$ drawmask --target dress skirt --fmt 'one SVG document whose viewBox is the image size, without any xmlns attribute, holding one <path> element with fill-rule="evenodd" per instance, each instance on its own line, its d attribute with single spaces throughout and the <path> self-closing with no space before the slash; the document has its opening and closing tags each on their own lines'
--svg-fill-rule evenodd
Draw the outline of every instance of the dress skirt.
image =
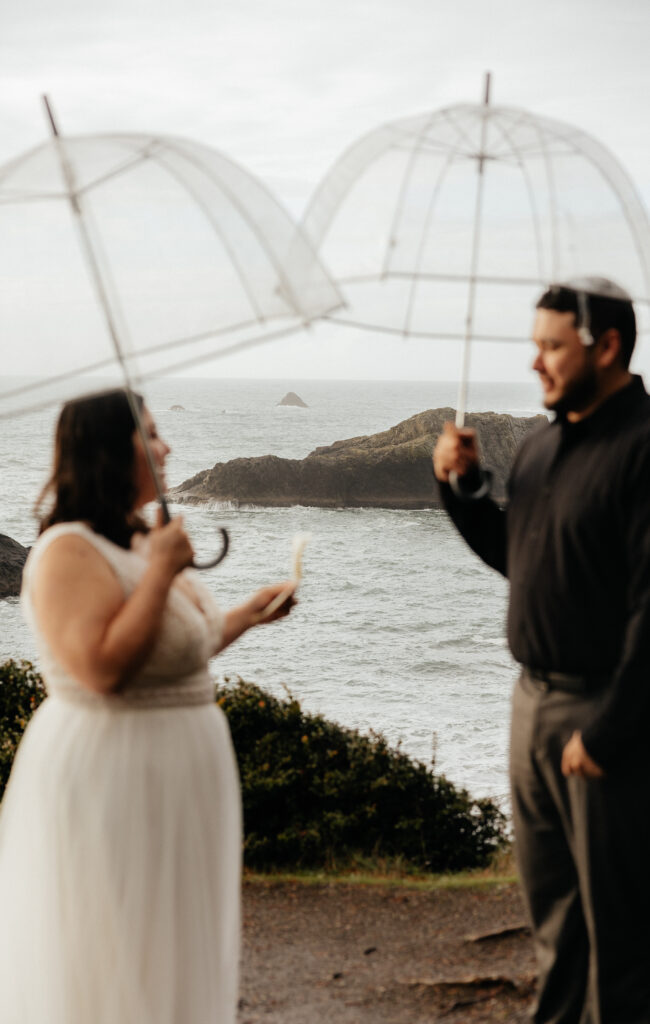
<svg viewBox="0 0 650 1024">
<path fill-rule="evenodd" d="M 236 1016 L 239 945 L 239 898 L 242 830 L 237 770 L 226 718 L 216 704 L 140 709 L 85 706 L 56 695 L 48 697 L 34 714 L 20 745 L 0 812 L 0 1021 L 4 1024 L 233 1024 Z"/>
</svg>

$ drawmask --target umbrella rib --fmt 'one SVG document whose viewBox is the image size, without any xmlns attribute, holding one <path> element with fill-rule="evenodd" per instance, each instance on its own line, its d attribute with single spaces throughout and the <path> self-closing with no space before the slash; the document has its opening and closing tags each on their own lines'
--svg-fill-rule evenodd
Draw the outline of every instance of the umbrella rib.
<svg viewBox="0 0 650 1024">
<path fill-rule="evenodd" d="M 54 384 L 59 384 L 115 365 L 115 358 L 111 356 L 75 370 L 40 379 L 0 393 L 0 399 L 15 398 L 22 394 L 29 394 Z M 177 338 L 141 349 L 137 352 L 137 358 L 169 349 L 193 344 L 236 331 L 241 331 L 260 323 L 255 318 L 217 331 L 209 331 L 184 338 Z M 217 358 L 250 346 L 283 337 L 288 334 L 303 330 L 303 325 L 299 324 L 250 339 L 246 338 L 214 353 L 209 359 Z M 206 360 L 206 355 L 192 356 L 162 370 L 136 374 L 138 379 L 160 377 L 175 370 L 194 365 Z M 54 399 L 47 398 L 33 406 L 20 409 L 20 413 L 36 412 L 49 406 Z M 0 412 L 0 419 L 15 415 L 15 410 L 4 413 Z M 125 357 L 128 362 L 135 357 L 127 352 Z M 331 310 L 323 316 L 330 316 Z"/>
<path fill-rule="evenodd" d="M 489 113 L 490 72 L 485 77 L 485 92 L 484 103 L 481 109 L 481 125 L 477 171 L 477 180 L 473 229 L 466 321 L 455 421 L 457 429 L 464 427 L 468 384 L 476 288 L 479 263 L 483 197 L 485 176 L 484 171 L 484 158 L 486 153 Z"/>
<path fill-rule="evenodd" d="M 212 175 L 201 161 L 170 140 L 168 144 L 177 152 L 179 156 L 198 169 L 208 180 L 213 181 L 228 199 L 257 238 L 268 259 L 278 276 L 284 290 L 285 297 L 292 307 L 295 314 L 306 320 L 305 314 L 298 303 L 288 279 L 285 274 L 282 265 L 269 245 L 264 235 L 258 228 L 253 219 L 249 217 L 247 210 L 230 189 L 217 175 Z M 296 228 L 296 233 L 300 229 Z"/>
<path fill-rule="evenodd" d="M 183 184 L 220 239 L 236 271 L 243 289 L 259 322 L 263 322 L 265 318 L 254 293 L 250 287 L 236 254 L 229 241 L 224 234 L 209 208 L 198 194 L 186 181 L 182 181 L 179 175 L 159 153 L 157 159 L 167 172 L 174 180 Z"/>
<path fill-rule="evenodd" d="M 554 176 L 545 137 L 542 133 L 538 121 L 532 121 L 540 143 L 540 150 L 544 163 L 548 185 L 549 203 L 549 211 L 551 226 L 551 277 L 556 277 L 558 262 L 558 218 L 557 199 Z"/>
<path fill-rule="evenodd" d="M 650 226 L 644 206 L 633 183 L 625 171 L 612 157 L 607 149 L 585 132 L 552 122 L 547 122 L 549 130 L 553 132 L 554 138 L 565 145 L 569 154 L 579 153 L 592 165 L 612 188 L 619 201 L 641 263 L 647 296 L 650 300 L 650 251 L 646 251 L 641 235 L 636 232 L 636 217 L 644 224 L 644 233 L 647 238 Z M 552 181 L 548 158 L 549 152 L 544 145 L 543 151 L 546 158 L 549 177 Z M 631 203 L 635 208 L 634 218 L 627 207 L 627 203 Z M 557 258 L 554 260 L 553 277 L 557 277 Z M 595 149 L 600 155 L 599 161 L 590 150 Z M 621 198 L 620 191 L 627 193 L 627 199 Z M 540 134 L 540 125 L 535 121 L 536 131 Z M 644 298 L 638 299 L 634 302 L 646 302 Z M 554 192 L 554 183 L 549 191 Z"/>
<path fill-rule="evenodd" d="M 148 356 L 171 348 L 194 344 L 212 338 L 217 338 L 224 335 L 244 330 L 260 323 L 258 319 L 252 319 L 218 329 L 209 330 L 155 344 L 138 350 L 137 357 Z M 274 320 L 282 319 L 285 314 L 276 314 L 266 318 L 265 322 L 268 323 Z M 328 310 L 321 316 L 326 316 L 340 307 L 337 305 Z M 264 335 L 259 337 L 262 341 L 277 335 Z M 296 330 L 302 329 L 304 324 L 296 325 Z M 149 376 L 146 371 L 143 376 Z"/>
<path fill-rule="evenodd" d="M 76 193 L 75 174 L 60 134 L 47 96 L 43 96 L 43 101 L 50 124 L 54 144 L 67 190 L 74 221 L 77 226 L 79 238 L 86 262 L 116 355 L 124 376 L 125 392 L 134 423 L 142 441 L 143 449 L 165 521 L 170 521 L 161 482 L 139 408 L 132 391 L 129 371 L 121 342 L 129 337 L 125 331 L 121 338 L 118 322 L 121 318 L 119 303 L 110 304 L 109 289 L 114 288 L 109 266 L 97 237 L 93 240 L 91 226 L 92 220 L 84 212 L 84 203 Z"/>
<path fill-rule="evenodd" d="M 259 325 L 260 321 L 256 319 L 251 319 L 237 324 L 218 329 L 208 330 L 194 334 L 165 341 L 139 349 L 133 358 L 139 358 L 153 355 L 174 348 L 180 348 L 187 345 L 197 344 L 199 342 L 244 330 L 247 328 Z M 283 318 L 284 314 L 278 314 L 266 318 L 265 324 Z M 154 373 L 159 374 L 168 372 L 166 367 L 164 371 L 143 372 L 141 376 L 146 379 Z M 262 341 L 275 336 L 275 332 L 273 335 L 261 335 L 260 340 Z M 322 315 L 328 315 L 339 307 L 335 306 Z M 303 325 L 296 325 L 296 330 L 302 329 Z"/>
<path fill-rule="evenodd" d="M 89 192 L 120 176 L 135 167 L 149 159 L 151 155 L 148 151 L 157 140 L 151 140 L 145 149 L 141 153 L 101 176 L 76 189 L 75 195 L 80 196 Z"/>
<path fill-rule="evenodd" d="M 138 358 L 148 356 L 174 348 L 178 348 L 212 338 L 217 338 L 223 335 L 246 329 L 260 323 L 258 319 L 249 319 L 240 323 L 217 329 L 200 332 L 190 335 L 161 342 L 139 349 L 133 358 Z M 143 376 L 147 376 L 146 370 Z"/>
<path fill-rule="evenodd" d="M 642 241 L 642 237 L 647 239 L 650 229 L 650 225 L 645 208 L 639 200 L 636 190 L 630 181 L 626 178 L 621 180 L 625 185 L 628 195 L 627 202 L 622 201 L 616 189 L 617 196 L 621 203 L 624 215 L 641 261 L 647 296 L 650 300 L 650 279 L 649 254 Z M 607 181 L 613 185 L 613 179 L 609 172 L 605 172 L 597 161 L 592 157 L 588 156 L 589 161 L 596 167 Z M 627 204 L 631 200 L 637 208 L 636 214 L 633 218 L 627 208 Z M 643 237 L 637 232 L 637 223 L 635 217 L 642 221 L 644 226 Z"/>
<path fill-rule="evenodd" d="M 515 112 L 508 109 L 502 110 L 496 108 L 493 112 L 492 120 L 499 129 L 504 140 L 508 142 L 512 150 L 522 151 L 512 143 L 512 137 L 502 122 L 507 119 L 507 116 Z M 508 155 L 508 150 L 505 148 L 500 148 L 497 141 L 496 145 L 492 144 L 490 156 L 498 162 L 504 157 Z M 513 131 L 521 123 L 525 120 L 523 111 L 517 111 L 517 116 L 514 121 L 510 126 L 510 131 Z"/>
<path fill-rule="evenodd" d="M 427 138 L 423 140 L 420 145 L 421 151 L 437 155 L 443 155 L 448 153 L 451 145 L 441 140 Z M 397 141 L 390 144 L 390 148 L 396 151 L 404 151 L 411 152 L 412 146 L 408 145 L 408 142 Z M 470 158 L 476 158 L 475 150 L 469 148 L 465 151 L 458 148 L 456 150 L 461 157 Z"/>
<path fill-rule="evenodd" d="M 60 383 L 113 366 L 115 362 L 115 357 L 108 357 L 102 360 L 46 378 L 42 378 L 0 393 L 0 399 L 4 400 L 31 393 L 52 385 Z M 136 358 L 146 357 L 171 348 L 178 348 L 229 333 L 246 329 L 259 323 L 259 321 L 252 319 L 221 329 L 203 332 L 186 337 L 176 338 L 140 349 L 136 354 L 126 353 L 125 358 L 130 361 Z M 279 331 L 269 335 L 259 336 L 258 343 L 280 336 L 287 331 Z M 34 408 L 46 408 L 53 400 L 49 399 L 40 404 L 21 411 L 29 412 Z M 145 371 L 141 376 L 146 377 L 151 376 Z M 333 309 L 324 314 L 328 317 Z M 301 324 L 294 329 L 302 329 Z"/>
<path fill-rule="evenodd" d="M 508 277 L 502 276 L 496 276 L 485 274 L 477 274 L 472 278 L 479 284 L 529 285 L 536 285 L 544 282 L 546 278 L 533 278 L 512 276 Z M 452 282 L 465 282 L 468 280 L 467 275 L 457 274 L 433 273 L 424 272 L 417 275 L 422 279 L 429 280 L 436 280 Z M 394 272 L 393 276 L 402 276 L 400 272 Z"/>
<path fill-rule="evenodd" d="M 41 150 L 47 149 L 47 143 L 39 143 L 25 152 L 12 159 L 0 169 L 0 181 L 14 173 L 17 168 L 26 163 Z"/>
<path fill-rule="evenodd" d="M 462 283 L 467 282 L 468 278 L 466 274 L 457 274 L 441 272 L 418 272 L 415 276 L 412 272 L 402 271 L 390 271 L 384 276 L 388 279 L 404 279 L 409 280 L 414 276 L 422 280 L 453 282 Z M 547 282 L 547 278 L 532 278 L 511 276 L 507 277 L 482 274 L 477 274 L 475 280 L 480 284 L 529 285 L 539 285 Z M 369 283 L 378 280 L 378 274 L 368 274 L 366 275 L 351 275 L 337 279 L 343 284 Z"/>
<path fill-rule="evenodd" d="M 604 168 L 598 160 L 584 148 L 574 143 L 572 148 L 584 156 L 600 174 L 611 187 L 618 199 L 625 219 L 628 225 L 636 249 L 640 259 L 647 295 L 650 300 L 650 252 L 645 250 L 641 236 L 637 234 L 635 217 L 640 220 L 644 228 L 644 237 L 647 238 L 650 231 L 650 224 L 643 204 L 640 200 L 635 187 L 621 166 L 616 165 L 614 169 Z M 594 142 L 584 133 L 579 133 L 580 137 L 588 144 Z M 634 218 L 628 208 L 628 202 L 636 207 Z M 611 163 L 608 151 L 604 150 L 601 156 Z M 620 192 L 621 188 L 627 192 L 627 198 L 621 197 Z"/>
<path fill-rule="evenodd" d="M 371 162 L 384 154 L 391 144 L 386 138 L 390 130 L 390 125 L 384 125 L 366 134 L 352 143 L 334 163 L 314 191 L 301 218 L 300 227 L 315 252 L 319 252 L 332 226 L 336 214 L 356 182 Z M 350 175 L 348 169 L 351 163 L 354 168 L 358 162 L 358 153 L 362 154 L 361 164 L 355 176 Z M 341 186 L 341 168 L 345 168 L 347 181 Z M 325 218 L 321 212 L 324 206 L 327 214 Z M 337 182 L 332 184 L 335 177 Z M 368 149 L 372 150 L 368 156 Z"/>
<path fill-rule="evenodd" d="M 379 324 L 370 324 L 364 321 L 358 321 L 335 313 L 323 315 L 322 319 L 335 324 L 352 327 L 375 333 L 384 333 L 404 337 L 403 328 Z M 504 335 L 474 334 L 472 340 L 482 342 L 530 343 L 530 337 L 521 335 Z M 464 340 L 464 333 L 456 332 L 432 332 L 410 330 L 408 337 L 423 339 L 446 340 Z M 633 298 L 634 304 L 641 304 L 650 306 L 650 300 L 642 298 Z M 650 334 L 650 325 L 639 330 L 638 334 Z"/>
<path fill-rule="evenodd" d="M 113 170 L 99 177 L 80 187 L 75 186 L 73 194 L 78 197 L 91 190 L 120 175 L 139 163 L 144 161 L 151 155 L 146 151 L 153 145 L 159 144 L 159 140 L 154 138 L 149 140 L 144 150 L 139 154 Z M 0 196 L 0 203 L 7 202 L 15 202 L 46 199 L 69 199 L 70 192 L 66 191 L 51 193 L 37 193 L 14 196 L 10 194 L 6 196 Z M 74 141 L 74 137 L 65 139 L 68 144 Z M 121 141 L 121 136 L 114 136 L 115 141 Z M 35 152 L 41 147 L 36 147 Z"/>
<path fill-rule="evenodd" d="M 65 197 L 63 193 L 28 193 L 21 195 L 4 195 L 0 196 L 0 205 L 12 205 L 18 203 L 26 203 L 38 201 L 45 201 L 60 200 Z"/>
<path fill-rule="evenodd" d="M 535 198 L 527 167 L 520 154 L 517 146 L 508 129 L 503 125 L 497 121 L 495 125 L 509 144 L 517 159 L 517 163 L 523 176 L 530 206 L 537 254 L 537 266 L 541 279 L 545 278 L 540 224 L 538 214 Z M 516 124 L 512 127 L 516 128 Z"/>
<path fill-rule="evenodd" d="M 403 328 L 379 324 L 371 324 L 362 321 L 358 321 L 334 314 L 328 314 L 322 318 L 329 322 L 370 331 L 374 333 L 382 333 L 404 337 Z M 444 340 L 456 341 L 465 339 L 465 334 L 460 332 L 439 332 L 410 330 L 408 337 L 421 339 Z M 514 343 L 529 342 L 531 338 L 521 335 L 511 336 L 480 334 L 474 334 L 473 340 L 481 342 L 501 342 Z"/>
<path fill-rule="evenodd" d="M 421 140 L 425 137 L 434 116 L 433 113 L 424 123 L 416 139 L 416 143 L 411 149 L 410 158 L 403 176 L 394 211 L 383 261 L 382 272 L 382 278 L 388 273 L 391 251 L 396 245 L 396 233 L 399 220 L 402 214 L 402 209 L 407 188 L 417 159 L 419 155 L 419 147 Z"/>
<path fill-rule="evenodd" d="M 542 155 L 546 152 L 553 157 L 572 155 L 573 151 L 564 139 L 558 138 L 552 141 L 556 143 L 562 143 L 562 146 L 555 149 L 549 147 L 547 142 L 543 144 L 530 142 L 518 149 L 522 156 L 535 156 Z M 539 135 L 539 126 L 535 124 L 535 128 Z"/>
<path fill-rule="evenodd" d="M 291 325 L 273 332 L 247 339 L 243 339 L 219 350 L 209 357 L 202 354 L 165 367 L 157 371 L 153 371 L 146 375 L 150 379 L 160 377 L 207 361 L 211 361 L 225 357 L 255 346 L 284 337 L 303 330 L 305 325 L 301 323 Z M 329 314 L 320 317 L 327 320 Z"/>
<path fill-rule="evenodd" d="M 446 175 L 455 158 L 455 151 L 452 150 L 442 168 L 432 191 L 423 226 L 417 254 L 415 271 L 411 276 L 411 281 L 405 321 L 405 334 L 409 333 L 418 282 L 423 279 L 420 275 L 420 269 L 423 258 L 425 245 L 428 239 L 429 229 L 435 207 Z"/>
<path fill-rule="evenodd" d="M 293 289 L 284 272 L 282 261 L 277 259 L 276 255 L 268 243 L 264 234 L 260 232 L 254 219 L 249 217 L 246 208 L 219 178 L 217 182 L 222 191 L 227 194 L 261 244 L 285 288 L 285 292 L 297 315 L 302 317 L 304 326 L 308 326 L 320 313 L 314 315 L 306 314 L 299 306 L 295 298 Z M 344 305 L 343 297 L 339 294 L 333 279 L 319 261 L 316 248 L 310 236 L 303 230 L 302 226 L 292 221 L 292 248 L 300 242 L 300 248 L 307 250 L 313 264 L 317 265 L 319 272 L 336 296 L 336 304 L 333 308 L 338 308 Z M 287 217 L 286 211 L 271 191 L 259 181 L 255 181 L 255 187 L 264 195 L 265 199 L 283 218 Z M 188 155 L 184 146 L 179 150 L 179 144 L 182 140 L 167 139 L 168 146 L 178 149 L 186 159 L 194 164 L 211 181 L 211 176 L 203 163 L 195 157 Z M 240 174 L 246 172 L 231 160 L 227 160 Z"/>
<path fill-rule="evenodd" d="M 474 141 L 471 136 L 460 127 L 455 118 L 456 108 L 446 108 L 441 112 L 451 126 L 464 141 L 468 147 L 470 152 L 475 152 L 475 148 Z"/>
<path fill-rule="evenodd" d="M 13 398 L 36 391 L 53 384 L 57 384 L 107 368 L 115 364 L 115 358 L 111 356 L 99 361 L 69 371 L 65 371 L 55 376 L 48 376 L 0 393 L 0 399 Z M 153 354 L 171 348 L 194 343 L 215 336 L 233 331 L 240 330 L 253 325 L 259 321 L 253 320 L 248 320 L 221 330 L 206 332 L 182 338 L 178 338 L 146 347 L 138 351 L 137 358 Z M 127 353 L 126 358 L 131 361 L 137 356 L 132 353 Z"/>
<path fill-rule="evenodd" d="M 47 378 L 42 378 L 6 391 L 0 393 L 0 399 L 14 398 L 22 394 L 27 394 L 53 384 L 57 384 L 77 377 L 96 372 L 98 370 L 109 367 L 115 363 L 114 357 L 109 357 L 104 359 L 73 370 L 65 371 L 53 376 L 49 375 Z"/>
</svg>

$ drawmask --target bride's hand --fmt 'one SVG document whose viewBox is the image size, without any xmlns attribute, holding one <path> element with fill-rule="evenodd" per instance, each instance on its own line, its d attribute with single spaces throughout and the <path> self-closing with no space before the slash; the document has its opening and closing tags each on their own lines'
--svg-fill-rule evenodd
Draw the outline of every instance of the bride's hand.
<svg viewBox="0 0 650 1024">
<path fill-rule="evenodd" d="M 296 585 L 295 581 L 290 580 L 262 588 L 253 595 L 247 603 L 251 626 L 275 621 L 288 615 L 297 602 L 294 596 Z"/>
<path fill-rule="evenodd" d="M 161 514 L 159 509 L 157 525 L 149 532 L 150 544 L 150 558 L 152 562 L 156 560 L 166 568 L 172 578 L 184 569 L 192 564 L 194 553 L 188 537 L 185 531 L 182 516 L 174 518 L 168 524 L 163 524 Z"/>
<path fill-rule="evenodd" d="M 215 653 L 225 649 L 234 641 L 253 626 L 269 623 L 287 616 L 296 603 L 294 595 L 296 582 L 292 580 L 262 588 L 241 605 L 231 609 L 225 614 L 223 631 L 220 644 Z"/>
</svg>

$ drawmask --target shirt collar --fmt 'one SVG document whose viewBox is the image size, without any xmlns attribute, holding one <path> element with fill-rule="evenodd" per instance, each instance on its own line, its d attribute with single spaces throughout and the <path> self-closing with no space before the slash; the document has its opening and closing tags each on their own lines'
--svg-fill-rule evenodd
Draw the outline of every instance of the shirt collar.
<svg viewBox="0 0 650 1024">
<path fill-rule="evenodd" d="M 588 416 L 576 422 L 569 421 L 564 413 L 557 415 L 555 422 L 559 424 L 564 432 L 575 434 L 591 433 L 602 425 L 622 419 L 644 399 L 647 395 L 643 380 L 640 375 L 633 375 L 631 381 L 606 399 Z"/>
</svg>

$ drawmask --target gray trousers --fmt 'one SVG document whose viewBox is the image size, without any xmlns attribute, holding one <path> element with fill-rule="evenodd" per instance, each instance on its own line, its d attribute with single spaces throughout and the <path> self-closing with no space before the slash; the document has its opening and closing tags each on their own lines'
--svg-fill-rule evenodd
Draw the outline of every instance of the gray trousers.
<svg viewBox="0 0 650 1024">
<path fill-rule="evenodd" d="M 538 1003 L 533 1018 L 538 1024 L 650 1024 L 650 751 L 630 751 L 622 767 L 602 781 L 562 776 L 560 765 L 563 747 L 575 729 L 582 729 L 593 716 L 601 697 L 550 690 L 523 673 L 516 685 L 513 700 L 510 760 L 512 802 L 518 867 L 534 935 L 539 971 Z"/>
</svg>

